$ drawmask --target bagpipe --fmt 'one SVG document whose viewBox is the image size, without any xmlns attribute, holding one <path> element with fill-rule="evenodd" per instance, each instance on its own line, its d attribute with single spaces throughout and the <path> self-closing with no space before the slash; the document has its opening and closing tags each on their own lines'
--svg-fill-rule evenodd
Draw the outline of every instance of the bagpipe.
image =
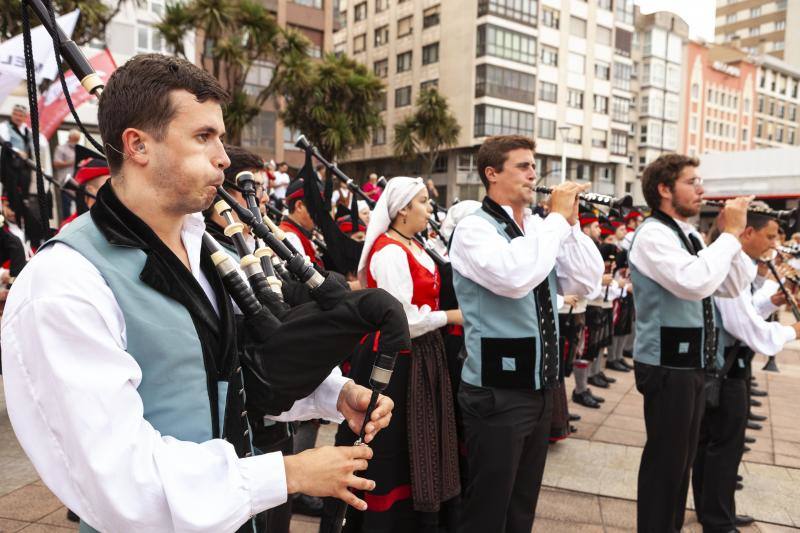
<svg viewBox="0 0 800 533">
<path fill-rule="evenodd" d="M 236 328 L 248 400 L 266 414 L 278 414 L 291 408 L 294 402 L 309 395 L 355 348 L 366 334 L 380 332 L 379 354 L 390 359 L 398 352 L 411 349 L 408 326 L 401 304 L 385 291 L 377 289 L 351 292 L 341 276 L 319 272 L 296 251 L 285 238 L 281 239 L 261 219 L 252 176 L 239 174 L 238 185 L 244 192 L 248 208 L 239 205 L 222 187 L 217 188 L 219 195 L 258 239 L 256 250 L 251 251 L 243 237 L 243 226 L 237 226 L 225 205 L 217 204 L 229 228 L 226 233 L 234 241 L 236 252 L 229 252 L 207 233 L 203 237 L 203 252 L 209 255 L 227 291 L 242 313 L 242 325 Z M 23 0 L 22 4 L 27 82 L 33 134 L 34 161 L 41 212 L 46 213 L 44 178 L 40 161 L 38 110 L 30 31 L 30 7 L 52 37 L 60 81 L 72 116 L 86 137 L 101 154 L 105 150 L 85 128 L 77 115 L 63 76 L 62 56 L 86 90 L 98 98 L 102 98 L 103 82 L 74 42 L 68 39 L 56 22 L 54 12 L 49 0 Z M 289 306 L 277 291 L 283 280 L 301 284 L 310 300 L 302 305 Z M 239 254 L 239 265 L 232 257 Z M 313 334 L 314 343 L 308 343 Z"/>
</svg>

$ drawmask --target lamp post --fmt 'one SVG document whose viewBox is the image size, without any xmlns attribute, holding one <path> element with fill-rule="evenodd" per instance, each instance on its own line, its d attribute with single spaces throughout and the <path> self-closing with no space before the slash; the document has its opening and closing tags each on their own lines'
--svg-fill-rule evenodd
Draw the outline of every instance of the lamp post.
<svg viewBox="0 0 800 533">
<path fill-rule="evenodd" d="M 569 132 L 571 128 L 569 125 L 563 125 L 558 127 L 560 137 L 562 142 L 561 159 L 561 169 L 560 182 L 563 183 L 566 181 L 566 174 L 567 170 L 566 165 L 567 161 L 566 154 L 566 144 Z"/>
</svg>

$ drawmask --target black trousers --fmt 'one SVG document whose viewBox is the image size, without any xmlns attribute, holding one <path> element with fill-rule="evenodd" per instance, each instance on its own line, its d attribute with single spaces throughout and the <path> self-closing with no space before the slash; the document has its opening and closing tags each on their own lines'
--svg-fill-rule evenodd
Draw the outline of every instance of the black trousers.
<svg viewBox="0 0 800 533">
<path fill-rule="evenodd" d="M 553 402 L 552 391 L 513 390 L 479 387 L 462 382 L 458 396 L 463 419 L 468 468 L 468 477 L 459 529 L 460 533 L 531 533 L 547 452 Z"/>
<path fill-rule="evenodd" d="M 697 452 L 693 468 L 692 481 L 696 511 L 704 533 L 726 533 L 735 529 L 735 504 L 734 499 L 738 467 L 743 451 L 747 414 L 748 399 L 744 379 L 727 379 L 722 382 L 720 392 L 720 406 L 714 409 L 707 409 L 702 422 Z"/>
<path fill-rule="evenodd" d="M 647 437 L 641 460 L 638 477 L 637 529 L 640 533 L 679 532 L 683 524 L 691 469 L 694 460 L 702 417 L 705 408 L 704 373 L 703 369 L 672 369 L 635 362 L 635 377 L 637 389 L 644 396 L 644 415 Z"/>
</svg>

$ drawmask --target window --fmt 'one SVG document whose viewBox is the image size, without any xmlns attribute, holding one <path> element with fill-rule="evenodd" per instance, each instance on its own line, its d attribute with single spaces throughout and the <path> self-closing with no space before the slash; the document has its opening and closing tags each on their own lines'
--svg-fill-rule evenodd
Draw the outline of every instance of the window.
<svg viewBox="0 0 800 533">
<path fill-rule="evenodd" d="M 388 75 L 388 59 L 382 59 L 384 60 L 375 61 L 373 65 L 373 70 L 374 74 L 381 78 L 386 78 Z"/>
<path fill-rule="evenodd" d="M 787 143 L 793 145 L 795 144 L 795 130 L 793 129 L 789 129 L 787 133 Z"/>
<path fill-rule="evenodd" d="M 763 133 L 763 123 L 760 121 L 758 121 L 756 127 L 756 137 L 761 138 Z"/>
<path fill-rule="evenodd" d="M 387 44 L 389 40 L 389 25 L 385 25 L 376 29 L 374 35 L 374 46 L 377 47 Z"/>
<path fill-rule="evenodd" d="M 781 10 L 785 10 L 787 5 L 787 1 L 785 0 L 776 0 L 775 4 L 776 10 L 780 11 Z"/>
<path fill-rule="evenodd" d="M 479 0 L 478 7 L 478 17 L 488 14 L 491 14 L 521 22 L 530 24 L 535 22 L 537 10 L 537 0 Z"/>
<path fill-rule="evenodd" d="M 691 97 L 694 101 L 695 100 L 699 97 L 699 86 L 696 82 L 691 85 Z"/>
<path fill-rule="evenodd" d="M 600 9 L 608 10 L 610 11 L 612 7 L 612 0 L 597 0 L 597 7 Z"/>
<path fill-rule="evenodd" d="M 549 139 L 554 140 L 556 137 L 556 122 L 552 120 L 540 118 L 538 120 L 538 134 L 539 138 L 545 139 Z"/>
<path fill-rule="evenodd" d="M 475 106 L 475 115 L 474 136 L 479 137 L 497 135 L 515 134 L 532 136 L 534 132 L 534 115 L 531 113 L 494 106 L 482 104 Z"/>
<path fill-rule="evenodd" d="M 727 15 L 726 16 L 725 23 L 728 24 L 735 23 L 737 19 L 737 15 L 735 12 Z"/>
<path fill-rule="evenodd" d="M 785 43 L 782 41 L 777 41 L 773 43 L 773 50 L 779 51 L 784 50 L 785 46 Z"/>
<path fill-rule="evenodd" d="M 554 9 L 546 7 L 542 7 L 542 15 L 541 24 L 544 26 L 556 29 L 559 29 L 559 24 L 560 12 Z"/>
<path fill-rule="evenodd" d="M 783 119 L 785 114 L 785 109 L 783 104 L 779 104 L 777 110 L 778 108 L 777 117 Z"/>
<path fill-rule="evenodd" d="M 376 0 L 375 5 L 375 12 L 378 13 L 382 12 L 388 9 L 389 7 L 389 0 Z"/>
<path fill-rule="evenodd" d="M 677 65 L 671 63 L 667 65 L 666 72 L 666 88 L 674 92 L 680 92 L 681 74 L 680 67 Z"/>
<path fill-rule="evenodd" d="M 783 142 L 783 128 L 779 126 L 776 130 L 776 141 L 779 142 Z"/>
<path fill-rule="evenodd" d="M 769 114 L 774 116 L 775 114 L 775 101 L 770 101 L 769 104 Z"/>
<path fill-rule="evenodd" d="M 579 90 L 572 89 L 568 89 L 567 106 L 578 109 L 583 109 L 584 99 L 584 92 Z"/>
<path fill-rule="evenodd" d="M 651 63 L 649 71 L 650 75 L 650 83 L 658 87 L 664 87 L 665 77 L 665 65 L 659 61 L 655 61 Z"/>
<path fill-rule="evenodd" d="M 283 131 L 284 149 L 297 149 L 295 145 L 295 139 L 300 135 L 299 131 L 284 125 Z"/>
<path fill-rule="evenodd" d="M 631 83 L 630 85 L 632 66 L 626 64 L 615 62 L 614 65 L 614 86 L 624 90 L 630 90 Z"/>
<path fill-rule="evenodd" d="M 386 126 L 381 126 L 373 129 L 373 133 L 372 142 L 373 145 L 382 145 L 386 144 Z"/>
<path fill-rule="evenodd" d="M 749 36 L 758 36 L 760 33 L 760 26 L 753 26 L 755 27 L 750 27 L 748 33 Z"/>
<path fill-rule="evenodd" d="M 398 20 L 397 27 L 397 34 L 398 38 L 406 36 L 411 34 L 413 30 L 413 16 L 408 16 Z"/>
<path fill-rule="evenodd" d="M 429 80 L 425 81 L 420 84 L 420 91 L 424 91 L 432 89 L 438 89 L 438 79 L 432 79 L 434 80 Z"/>
<path fill-rule="evenodd" d="M 366 34 L 362 34 L 354 37 L 353 44 L 353 49 L 354 53 L 363 52 L 366 48 Z"/>
<path fill-rule="evenodd" d="M 633 33 L 629 31 L 617 28 L 615 34 L 615 51 L 616 53 L 626 57 L 630 57 L 632 48 Z"/>
<path fill-rule="evenodd" d="M 596 61 L 594 69 L 595 73 L 595 78 L 603 80 L 610 80 L 610 64 L 600 61 Z"/>
<path fill-rule="evenodd" d="M 612 42 L 612 30 L 609 28 L 601 26 L 596 26 L 595 42 L 600 45 L 610 46 Z"/>
<path fill-rule="evenodd" d="M 140 23 L 137 27 L 137 52 L 172 53 L 166 42 L 158 31 L 158 30 L 150 26 Z"/>
<path fill-rule="evenodd" d="M 439 43 L 437 42 L 424 46 L 422 49 L 422 64 L 426 65 L 438 62 L 439 58 Z"/>
<path fill-rule="evenodd" d="M 631 25 L 634 25 L 634 13 L 633 0 L 617 0 L 614 2 L 615 6 L 615 19 L 620 22 Z"/>
<path fill-rule="evenodd" d="M 396 73 L 405 72 L 411 70 L 412 66 L 412 51 L 408 51 L 397 55 L 396 60 Z"/>
<path fill-rule="evenodd" d="M 272 149 L 275 145 L 276 137 L 276 113 L 267 111 L 261 111 L 243 128 L 242 135 L 242 147 L 255 147 Z"/>
<path fill-rule="evenodd" d="M 556 84 L 542 81 L 540 82 L 539 99 L 540 101 L 556 103 L 557 99 L 558 88 Z"/>
<path fill-rule="evenodd" d="M 580 74 L 585 74 L 585 56 L 581 54 L 570 52 L 568 56 L 568 71 L 573 73 Z"/>
<path fill-rule="evenodd" d="M 377 106 L 379 111 L 385 111 L 387 108 L 388 103 L 387 100 L 388 100 L 386 91 L 381 91 L 379 97 Z"/>
<path fill-rule="evenodd" d="M 478 27 L 477 57 L 488 55 L 532 65 L 536 63 L 536 38 L 502 28 L 484 24 Z"/>
<path fill-rule="evenodd" d="M 394 104 L 395 108 L 403 107 L 411 105 L 411 86 L 404 86 L 406 87 L 397 88 L 395 91 L 395 99 Z"/>
<path fill-rule="evenodd" d="M 592 138 L 591 142 L 593 147 L 598 148 L 606 148 L 607 146 L 608 133 L 606 130 L 594 129 L 592 131 Z"/>
<path fill-rule="evenodd" d="M 761 10 L 760 5 L 759 7 L 755 7 L 750 9 L 750 18 L 755 18 L 760 16 L 761 14 Z"/>
<path fill-rule="evenodd" d="M 691 117 L 690 126 L 690 131 L 692 132 L 696 132 L 697 130 L 698 122 L 698 118 L 697 116 L 693 116 Z"/>
<path fill-rule="evenodd" d="M 558 49 L 550 46 L 542 45 L 540 48 L 540 65 L 558 66 Z"/>
<path fill-rule="evenodd" d="M 629 122 L 630 100 L 628 99 L 616 97 L 612 97 L 612 120 L 619 122 Z"/>
<path fill-rule="evenodd" d="M 663 143 L 662 148 L 669 150 L 675 150 L 677 147 L 677 125 L 669 123 L 665 123 L 663 129 Z"/>
<path fill-rule="evenodd" d="M 355 5 L 354 8 L 354 21 L 357 22 L 366 19 L 367 15 L 367 2 L 362 2 Z"/>
<path fill-rule="evenodd" d="M 581 144 L 582 140 L 582 126 L 573 125 L 569 125 L 569 129 L 566 134 L 565 141 L 568 143 L 577 144 Z"/>
<path fill-rule="evenodd" d="M 610 150 L 612 154 L 619 155 L 627 155 L 627 145 L 628 137 L 627 132 L 623 131 L 616 130 L 612 130 L 611 135 L 611 145 Z"/>
<path fill-rule="evenodd" d="M 591 164 L 575 161 L 568 161 L 568 175 L 570 180 L 588 181 L 591 180 Z"/>
<path fill-rule="evenodd" d="M 438 25 L 440 24 L 440 5 L 436 5 L 428 8 L 423 11 L 423 29 Z"/>
<path fill-rule="evenodd" d="M 777 31 L 784 30 L 785 28 L 785 20 L 780 20 L 775 22 L 775 28 L 773 28 Z"/>
<path fill-rule="evenodd" d="M 322 0 L 291 0 L 293 3 L 301 5 L 318 9 L 322 9 Z"/>
<path fill-rule="evenodd" d="M 678 95 L 674 94 L 667 93 L 665 97 L 664 104 L 664 117 L 668 120 L 677 121 L 679 117 L 679 99 Z"/>
<path fill-rule="evenodd" d="M 597 113 L 608 114 L 608 104 L 609 100 L 608 97 L 595 94 L 594 97 L 594 111 Z"/>
<path fill-rule="evenodd" d="M 246 93 L 252 96 L 257 96 L 271 83 L 274 73 L 274 65 L 263 61 L 255 61 L 251 66 L 247 74 L 243 88 Z"/>
<path fill-rule="evenodd" d="M 647 124 L 642 124 L 640 127 L 640 143 L 644 143 L 643 144 L 647 142 Z"/>
<path fill-rule="evenodd" d="M 758 112 L 764 113 L 764 104 L 765 102 L 763 97 L 759 95 L 758 100 Z"/>
<path fill-rule="evenodd" d="M 575 37 L 584 38 L 586 37 L 586 20 L 572 16 L 570 18 L 570 34 Z"/>
<path fill-rule="evenodd" d="M 533 75 L 493 65 L 482 64 L 476 68 L 476 84 L 475 97 L 492 96 L 524 103 L 534 104 L 535 96 L 535 79 Z"/>
<path fill-rule="evenodd" d="M 748 130 L 747 128 L 743 128 L 742 131 L 742 135 L 741 139 L 743 142 L 747 142 L 748 140 Z"/>
<path fill-rule="evenodd" d="M 794 106 L 789 106 L 788 109 L 788 120 L 793 121 L 795 121 L 797 116 L 797 108 Z"/>
</svg>

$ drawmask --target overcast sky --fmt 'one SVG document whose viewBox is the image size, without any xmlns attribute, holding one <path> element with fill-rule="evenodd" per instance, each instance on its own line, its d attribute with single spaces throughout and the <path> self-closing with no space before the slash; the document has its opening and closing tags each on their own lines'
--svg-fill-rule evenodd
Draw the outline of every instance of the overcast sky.
<svg viewBox="0 0 800 533">
<path fill-rule="evenodd" d="M 641 9 L 642 13 L 648 14 L 657 11 L 669 11 L 677 14 L 689 24 L 691 37 L 700 37 L 708 41 L 714 41 L 715 0 L 635 0 Z"/>
</svg>

